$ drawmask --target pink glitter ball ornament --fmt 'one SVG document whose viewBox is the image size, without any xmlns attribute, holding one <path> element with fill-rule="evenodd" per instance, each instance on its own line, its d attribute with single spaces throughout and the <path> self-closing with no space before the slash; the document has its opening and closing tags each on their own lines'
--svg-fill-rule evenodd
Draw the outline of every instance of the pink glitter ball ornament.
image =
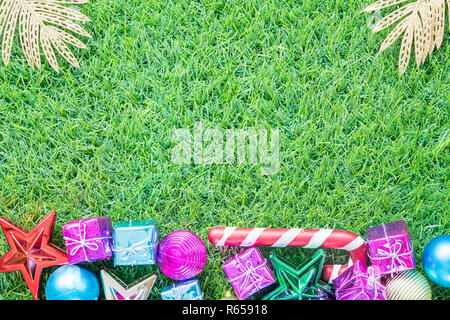
<svg viewBox="0 0 450 320">
<path fill-rule="evenodd" d="M 158 255 L 157 259 L 160 268 L 163 273 L 170 278 L 176 280 L 185 280 L 190 279 L 198 275 L 203 269 L 206 263 L 207 255 L 206 247 L 201 239 L 196 235 L 188 231 L 182 230 L 173 232 L 166 236 L 159 244 Z"/>
</svg>

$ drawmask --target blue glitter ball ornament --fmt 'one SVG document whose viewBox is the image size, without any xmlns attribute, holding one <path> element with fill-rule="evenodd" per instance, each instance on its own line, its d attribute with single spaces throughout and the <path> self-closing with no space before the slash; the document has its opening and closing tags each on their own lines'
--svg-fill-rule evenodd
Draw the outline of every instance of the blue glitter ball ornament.
<svg viewBox="0 0 450 320">
<path fill-rule="evenodd" d="M 83 267 L 75 265 L 66 265 L 58 268 L 56 271 L 52 273 L 47 282 L 46 287 L 46 294 L 47 300 L 97 300 L 99 296 L 100 290 L 99 281 L 93 272 Z"/>
<path fill-rule="evenodd" d="M 434 282 L 439 285 L 443 287 L 450 287 L 450 235 L 441 235 L 431 240 L 426 246 L 423 253 L 422 258 L 422 263 L 425 271 L 429 278 Z"/>
</svg>

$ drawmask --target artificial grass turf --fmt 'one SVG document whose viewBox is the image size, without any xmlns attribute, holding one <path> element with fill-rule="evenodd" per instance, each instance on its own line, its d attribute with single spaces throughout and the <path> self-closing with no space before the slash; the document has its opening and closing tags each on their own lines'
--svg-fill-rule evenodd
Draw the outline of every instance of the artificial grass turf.
<svg viewBox="0 0 450 320">
<path fill-rule="evenodd" d="M 60 60 L 62 73 L 56 74 L 48 66 L 32 72 L 15 42 L 10 67 L 0 66 L 0 209 L 3 215 L 30 229 L 51 210 L 58 210 L 53 242 L 63 247 L 61 228 L 64 223 L 81 217 L 107 215 L 115 222 L 132 219 L 156 218 L 161 237 L 178 229 L 190 229 L 207 242 L 206 234 L 212 226 L 330 228 L 350 230 L 364 236 L 369 226 L 405 219 L 413 234 L 418 270 L 424 274 L 420 261 L 424 245 L 437 235 L 449 233 L 449 104 L 449 44 L 448 21 L 443 45 L 419 70 L 411 63 L 405 75 L 400 77 L 397 70 L 398 42 L 375 60 L 375 54 L 387 33 L 372 34 L 367 24 L 371 16 L 359 13 L 371 2 L 367 0 L 243 1 L 109 1 L 99 0 L 80 7 L 93 21 L 84 26 L 94 36 L 86 41 L 90 49 L 75 52 L 82 66 L 78 71 Z M 193 128 L 195 121 L 202 121 L 204 127 L 233 128 L 278 128 L 280 132 L 280 171 L 274 175 L 262 176 L 258 165 L 178 165 L 171 162 L 171 133 L 178 128 Z M 199 277 L 206 299 L 221 298 L 230 287 L 221 268 L 223 256 L 209 244 L 208 264 Z M 2 299 L 31 299 L 20 272 L 0 274 L 0 294 Z M 161 287 L 172 282 L 160 273 L 156 266 L 114 268 L 114 272 L 128 283 L 152 271 L 160 274 L 150 299 L 158 299 Z M 297 263 L 311 251 L 298 249 L 276 249 L 281 255 Z M 450 299 L 450 290 L 433 285 L 434 299 Z M 112 261 L 88 264 L 97 273 L 103 265 L 113 269 Z M 0 235 L 0 250 L 3 255 L 9 248 Z M 49 275 L 53 268 L 44 273 L 42 288 Z"/>
</svg>

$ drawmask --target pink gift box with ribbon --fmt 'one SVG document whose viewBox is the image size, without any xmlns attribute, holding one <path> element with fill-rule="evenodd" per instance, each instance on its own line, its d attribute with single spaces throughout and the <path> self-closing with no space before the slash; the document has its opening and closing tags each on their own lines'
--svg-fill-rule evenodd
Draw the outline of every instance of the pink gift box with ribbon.
<svg viewBox="0 0 450 320">
<path fill-rule="evenodd" d="M 415 268 L 415 261 L 412 243 L 412 236 L 404 220 L 400 220 L 392 223 L 384 224 L 367 229 L 367 236 L 369 252 L 369 256 L 373 267 L 382 275 L 391 274 Z"/>
<path fill-rule="evenodd" d="M 355 264 L 350 267 L 337 277 L 333 282 L 335 289 L 336 300 L 386 300 L 384 293 L 385 288 L 385 284 L 381 281 L 380 276 L 376 270 L 372 267 L 368 267 L 359 260 L 357 260 Z"/>
<path fill-rule="evenodd" d="M 109 217 L 103 216 L 104 217 L 85 218 L 72 221 L 64 225 L 62 229 L 68 255 L 69 263 L 73 264 L 77 263 L 104 260 L 108 260 L 112 255 L 112 234 L 111 221 Z"/>
<path fill-rule="evenodd" d="M 223 269 L 238 298 L 243 300 L 260 290 L 270 285 L 275 282 L 275 280 L 271 270 L 267 263 L 266 259 L 262 255 L 257 248 L 252 247 L 252 248 L 246 250 L 227 261 L 223 266 Z"/>
</svg>

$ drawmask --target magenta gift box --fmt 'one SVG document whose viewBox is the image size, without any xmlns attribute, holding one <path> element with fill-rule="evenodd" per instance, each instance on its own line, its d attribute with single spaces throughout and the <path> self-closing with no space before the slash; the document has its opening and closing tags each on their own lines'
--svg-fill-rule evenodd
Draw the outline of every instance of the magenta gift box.
<svg viewBox="0 0 450 320">
<path fill-rule="evenodd" d="M 110 218 L 103 216 L 104 217 L 85 218 L 72 221 L 64 225 L 62 229 L 68 255 L 69 263 L 73 264 L 83 262 L 88 262 L 111 259 L 112 253 L 112 231 Z"/>
<path fill-rule="evenodd" d="M 415 267 L 415 260 L 413 250 L 411 233 L 404 220 L 394 222 L 373 227 L 367 229 L 367 235 L 369 254 L 372 264 L 381 275 L 390 274 L 416 268 Z"/>
<path fill-rule="evenodd" d="M 368 267 L 358 260 L 355 264 L 350 267 L 346 270 L 333 281 L 335 292 L 336 300 L 386 300 L 384 294 L 384 284 L 379 279 L 379 274 L 377 274 L 373 268 Z"/>
<path fill-rule="evenodd" d="M 229 260 L 223 265 L 223 269 L 238 298 L 243 300 L 260 290 L 275 282 L 275 280 L 271 270 L 267 263 L 266 259 L 262 256 L 258 249 L 252 247 L 237 255 Z"/>
</svg>

